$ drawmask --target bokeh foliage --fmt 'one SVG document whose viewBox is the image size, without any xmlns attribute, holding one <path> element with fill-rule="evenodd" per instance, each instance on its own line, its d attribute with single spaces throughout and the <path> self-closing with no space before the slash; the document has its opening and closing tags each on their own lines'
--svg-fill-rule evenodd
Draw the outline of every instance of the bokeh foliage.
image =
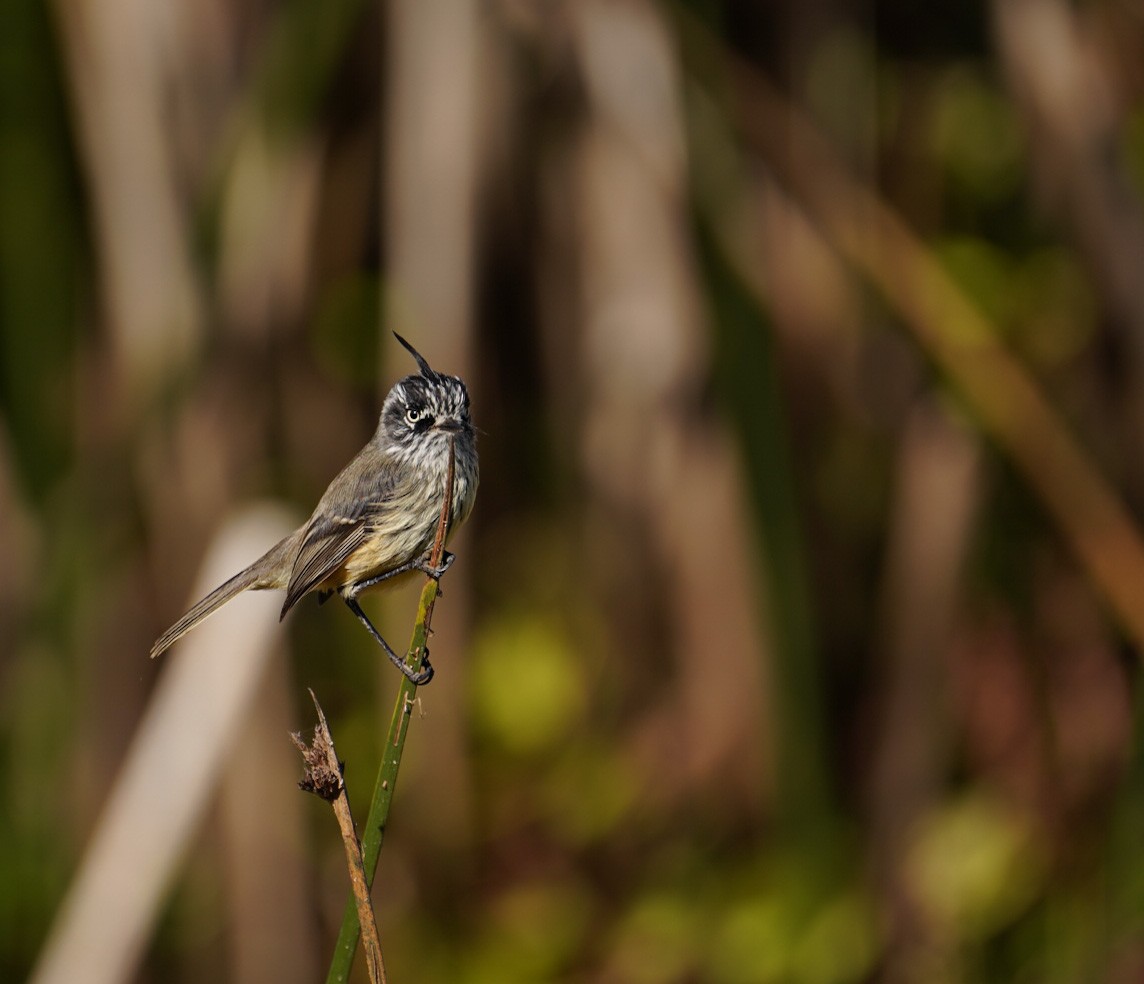
<svg viewBox="0 0 1144 984">
<path fill-rule="evenodd" d="M 833 160 L 908 227 L 986 322 L 1133 518 L 1144 510 L 1144 288 L 1116 271 L 1144 257 L 1144 25 L 1125 3 L 1031 0 L 907 5 L 604 2 L 447 4 L 427 30 L 401 4 L 203 3 L 117 25 L 122 5 L 12 0 L 0 6 L 0 927 L 0 979 L 23 980 L 33 967 L 162 667 L 146 664 L 147 646 L 182 605 L 206 543 L 236 502 L 274 494 L 306 510 L 373 429 L 379 394 L 406 369 L 384 333 L 395 326 L 472 385 L 482 458 L 482 495 L 438 608 L 434 682 L 415 717 L 375 891 L 390 981 L 519 982 L 1133 981 L 1144 973 L 1140 647 L 1031 480 L 919 340 L 908 315 L 855 268 L 820 212 L 830 178 L 810 157 L 794 182 L 759 137 L 755 78 L 823 136 Z M 238 887 L 266 882 L 303 899 L 309 933 L 279 942 L 297 973 L 324 965 L 346 894 L 339 847 L 320 803 L 253 820 L 289 846 L 281 871 L 244 866 L 224 792 L 194 843 L 137 973 L 137 980 L 262 980 L 242 941 L 276 927 L 274 910 L 244 911 Z M 288 623 L 283 730 L 306 727 L 311 685 L 329 714 L 358 817 L 364 810 L 395 681 L 350 617 L 308 604 Z M 407 597 L 383 609 L 397 639 L 412 617 Z M 155 259 L 123 285 L 113 274 L 119 256 Z M 146 92 L 138 129 L 120 130 L 130 92 Z M 266 762 L 267 780 L 285 788 L 297 777 Z M 446 139 L 471 127 L 470 160 Z"/>
</svg>

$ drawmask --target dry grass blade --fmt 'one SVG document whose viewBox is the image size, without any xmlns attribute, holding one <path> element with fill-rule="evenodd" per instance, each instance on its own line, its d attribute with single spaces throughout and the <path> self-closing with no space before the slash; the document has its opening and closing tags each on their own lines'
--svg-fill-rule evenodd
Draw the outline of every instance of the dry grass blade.
<svg viewBox="0 0 1144 984">
<path fill-rule="evenodd" d="M 355 829 L 341 768 L 326 718 L 314 692 L 310 691 L 318 717 L 312 744 L 307 745 L 297 732 L 291 736 L 302 755 L 306 765 L 306 776 L 298 785 L 305 791 L 312 792 L 331 804 L 341 832 L 359 925 L 363 936 L 370 984 L 386 984 L 386 977 L 377 927 L 361 852 L 361 846 Z"/>
</svg>

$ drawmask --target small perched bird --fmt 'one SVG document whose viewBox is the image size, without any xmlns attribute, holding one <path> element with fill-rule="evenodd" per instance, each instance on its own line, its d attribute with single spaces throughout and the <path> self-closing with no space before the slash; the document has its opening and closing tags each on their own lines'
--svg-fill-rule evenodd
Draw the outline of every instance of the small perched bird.
<svg viewBox="0 0 1144 984">
<path fill-rule="evenodd" d="M 230 599 L 244 590 L 286 589 L 280 619 L 308 592 L 317 591 L 321 602 L 336 592 L 403 673 L 417 684 L 427 683 L 434 673 L 426 654 L 420 671 L 414 673 L 385 641 L 358 604 L 357 597 L 368 588 L 391 584 L 401 575 L 419 571 L 438 579 L 454 558 L 446 552 L 439 567 L 431 566 L 429 557 L 446 492 L 450 440 L 454 445 L 454 483 L 447 528 L 451 534 L 464 522 L 474 505 L 478 484 L 478 459 L 467 388 L 460 378 L 436 372 L 403 337 L 393 334 L 418 363 L 420 373 L 403 378 L 388 391 L 374 436 L 329 485 L 308 522 L 197 603 L 156 640 L 150 654 L 154 658 Z"/>
</svg>

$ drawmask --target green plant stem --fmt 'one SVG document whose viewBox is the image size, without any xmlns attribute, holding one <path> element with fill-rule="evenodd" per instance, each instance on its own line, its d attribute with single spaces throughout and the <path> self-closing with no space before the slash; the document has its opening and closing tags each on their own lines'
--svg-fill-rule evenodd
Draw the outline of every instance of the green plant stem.
<svg viewBox="0 0 1144 984">
<path fill-rule="evenodd" d="M 362 854 L 367 882 L 372 886 L 379 858 L 412 710 L 416 696 L 417 685 L 403 675 L 395 705 L 361 842 Z M 351 896 L 346 907 L 327 978 L 327 984 L 344 984 L 348 981 L 360 935 L 360 929 L 355 899 Z M 434 606 L 439 593 L 437 581 L 428 577 L 420 601 L 410 644 L 405 660 L 407 666 L 416 671 L 420 669 L 424 658 Z M 451 441 L 445 494 L 430 561 L 432 567 L 440 566 L 447 531 L 449 508 L 453 495 L 454 473 L 454 449 Z"/>
</svg>

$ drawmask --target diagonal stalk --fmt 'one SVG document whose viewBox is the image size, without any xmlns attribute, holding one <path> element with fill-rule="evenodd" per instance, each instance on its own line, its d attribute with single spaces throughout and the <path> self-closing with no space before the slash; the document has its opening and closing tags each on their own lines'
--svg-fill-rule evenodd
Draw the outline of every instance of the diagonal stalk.
<svg viewBox="0 0 1144 984">
<path fill-rule="evenodd" d="M 416 693 L 417 685 L 403 675 L 393 713 L 361 842 L 363 860 L 367 882 L 372 885 L 376 870 Z M 360 929 L 355 901 L 352 897 L 347 904 L 327 978 L 327 984 L 343 984 L 348 980 L 360 934 Z M 426 648 L 434 606 L 439 592 L 437 581 L 430 577 L 422 591 L 412 637 L 404 662 L 415 672 L 420 669 Z M 446 488 L 430 560 L 431 567 L 441 566 L 453 493 L 455 466 L 454 442 L 450 440 Z"/>
</svg>

